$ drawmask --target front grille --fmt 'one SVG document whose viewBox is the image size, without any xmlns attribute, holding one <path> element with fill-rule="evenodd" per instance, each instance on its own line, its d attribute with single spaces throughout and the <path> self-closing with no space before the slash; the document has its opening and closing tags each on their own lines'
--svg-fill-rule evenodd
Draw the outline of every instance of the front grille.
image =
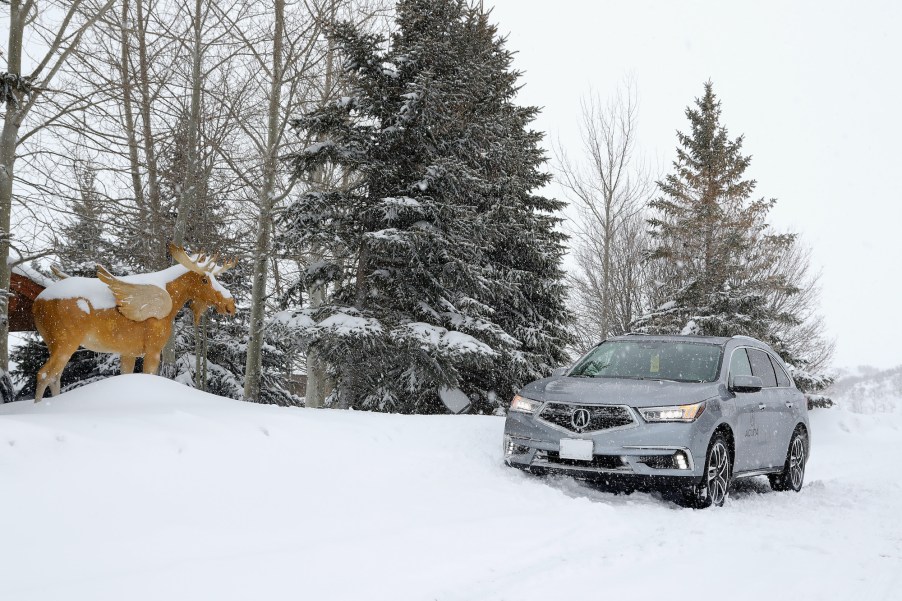
<svg viewBox="0 0 902 601">
<path fill-rule="evenodd" d="M 540 419 L 570 431 L 580 433 L 604 430 L 629 425 L 634 421 L 630 411 L 624 406 L 607 406 L 577 405 L 551 402 L 546 404 L 539 416 Z"/>
<path fill-rule="evenodd" d="M 591 460 L 581 460 L 561 459 L 557 451 L 537 451 L 534 462 L 539 465 L 547 463 L 550 466 L 556 466 L 580 468 L 586 468 L 598 470 L 622 470 L 628 467 L 619 456 L 613 455 L 594 455 Z"/>
</svg>

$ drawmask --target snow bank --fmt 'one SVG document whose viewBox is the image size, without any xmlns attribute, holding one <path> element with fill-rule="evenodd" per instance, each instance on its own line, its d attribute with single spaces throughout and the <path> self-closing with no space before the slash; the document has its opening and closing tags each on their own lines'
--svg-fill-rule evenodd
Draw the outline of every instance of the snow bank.
<svg viewBox="0 0 902 601">
<path fill-rule="evenodd" d="M 619 496 L 565 479 L 537 479 L 501 466 L 502 418 L 467 416 L 403 416 L 254 405 L 207 395 L 154 376 L 130 375 L 105 380 L 38 404 L 12 403 L 0 407 L 0 598 L 14 600 L 314 600 L 441 601 L 584 599 L 693 599 L 710 596 L 734 599 L 899 599 L 902 568 L 902 498 L 895 458 L 902 435 L 902 416 L 870 417 L 833 410 L 812 412 L 813 453 L 806 485 L 800 494 L 772 493 L 760 478 L 739 485 L 723 510 L 682 510 L 650 494 Z"/>
</svg>

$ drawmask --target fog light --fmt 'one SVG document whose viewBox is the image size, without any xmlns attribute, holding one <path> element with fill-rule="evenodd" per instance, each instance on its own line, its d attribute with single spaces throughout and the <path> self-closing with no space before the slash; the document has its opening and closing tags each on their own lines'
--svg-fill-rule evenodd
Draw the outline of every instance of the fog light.
<svg viewBox="0 0 902 601">
<path fill-rule="evenodd" d="M 683 470 L 688 469 L 688 460 L 685 453 L 681 451 L 677 451 L 673 456 L 674 462 L 677 468 Z"/>
<path fill-rule="evenodd" d="M 509 457 L 513 454 L 514 450 L 514 445 L 512 440 L 510 436 L 505 435 L 504 437 L 503 448 L 504 456 Z"/>
</svg>

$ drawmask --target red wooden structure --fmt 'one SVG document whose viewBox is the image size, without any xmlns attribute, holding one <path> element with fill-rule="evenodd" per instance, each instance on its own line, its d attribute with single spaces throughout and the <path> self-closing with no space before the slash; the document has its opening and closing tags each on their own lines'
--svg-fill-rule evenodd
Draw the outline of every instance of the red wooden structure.
<svg viewBox="0 0 902 601">
<path fill-rule="evenodd" d="M 9 331 L 35 331 L 35 327 L 32 309 L 35 298 L 44 290 L 44 286 L 21 274 L 14 271 L 11 275 L 10 289 L 11 295 L 8 306 L 9 324 Z"/>
</svg>

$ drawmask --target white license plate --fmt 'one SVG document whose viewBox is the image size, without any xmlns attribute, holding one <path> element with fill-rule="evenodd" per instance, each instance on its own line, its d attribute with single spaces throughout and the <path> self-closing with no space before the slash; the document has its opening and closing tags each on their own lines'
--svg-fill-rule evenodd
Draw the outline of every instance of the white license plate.
<svg viewBox="0 0 902 601">
<path fill-rule="evenodd" d="M 561 459 L 582 460 L 591 460 L 593 456 L 594 445 L 592 440 L 576 439 L 567 439 L 565 438 L 560 440 L 560 451 L 559 455 Z"/>
</svg>

